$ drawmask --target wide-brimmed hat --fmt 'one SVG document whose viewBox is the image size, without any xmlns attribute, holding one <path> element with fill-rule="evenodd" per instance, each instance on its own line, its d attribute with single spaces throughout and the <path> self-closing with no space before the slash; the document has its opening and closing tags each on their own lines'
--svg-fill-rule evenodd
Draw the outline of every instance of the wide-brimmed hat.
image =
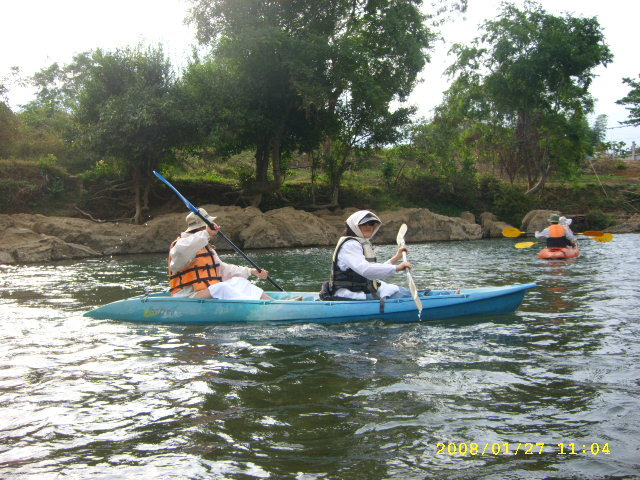
<svg viewBox="0 0 640 480">
<path fill-rule="evenodd" d="M 199 216 L 192 212 L 186 216 L 187 230 L 186 228 L 185 233 L 189 233 L 193 231 L 208 226 Z M 212 223 L 218 217 L 213 217 L 209 216 L 205 209 L 199 208 L 198 210 L 200 214 Z"/>
<path fill-rule="evenodd" d="M 559 220 L 560 218 L 558 214 L 551 214 L 548 219 L 548 222 L 551 223 L 559 223 Z"/>
</svg>

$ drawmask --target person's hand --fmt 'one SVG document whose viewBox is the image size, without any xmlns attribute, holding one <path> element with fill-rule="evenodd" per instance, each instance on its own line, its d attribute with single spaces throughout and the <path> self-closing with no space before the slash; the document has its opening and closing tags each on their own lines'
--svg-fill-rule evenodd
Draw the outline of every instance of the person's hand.
<svg viewBox="0 0 640 480">
<path fill-rule="evenodd" d="M 217 235 L 220 229 L 220 228 L 217 224 L 213 223 L 213 230 L 211 227 L 207 226 L 207 232 L 209 233 L 210 237 Z"/>
<path fill-rule="evenodd" d="M 406 246 L 402 246 L 400 247 L 399 247 L 395 255 L 390 260 L 393 265 L 403 257 L 402 254 L 404 252 L 408 254 L 409 250 Z"/>
<path fill-rule="evenodd" d="M 404 261 L 399 264 L 395 266 L 397 272 L 402 271 L 407 269 L 410 270 L 412 269 L 412 264 L 408 262 Z"/>
<path fill-rule="evenodd" d="M 265 279 L 269 276 L 269 272 L 265 269 L 263 269 L 260 271 L 257 270 L 259 269 L 253 268 L 251 270 L 251 274 L 252 274 L 257 277 L 264 280 Z"/>
</svg>

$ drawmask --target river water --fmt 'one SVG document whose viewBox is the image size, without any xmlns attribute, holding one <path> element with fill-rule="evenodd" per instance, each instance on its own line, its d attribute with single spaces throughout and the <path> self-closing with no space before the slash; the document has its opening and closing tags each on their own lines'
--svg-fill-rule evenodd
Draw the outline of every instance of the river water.
<svg viewBox="0 0 640 480">
<path fill-rule="evenodd" d="M 0 267 L 0 478 L 53 479 L 521 479 L 640 479 L 640 234 L 623 234 L 606 244 L 584 239 L 581 258 L 569 261 L 537 260 L 537 246 L 519 251 L 509 239 L 409 245 L 418 288 L 453 288 L 536 282 L 519 311 L 511 315 L 429 323 L 392 324 L 379 321 L 338 325 L 243 325 L 191 326 L 135 324 L 82 317 L 83 312 L 107 302 L 163 288 L 167 261 L 163 255 L 127 256 L 55 264 Z M 318 290 L 328 271 L 331 248 L 246 252 L 288 290 Z M 377 246 L 378 258 L 392 256 L 393 245 Z M 237 255 L 222 255 L 227 262 L 243 263 Z"/>
</svg>

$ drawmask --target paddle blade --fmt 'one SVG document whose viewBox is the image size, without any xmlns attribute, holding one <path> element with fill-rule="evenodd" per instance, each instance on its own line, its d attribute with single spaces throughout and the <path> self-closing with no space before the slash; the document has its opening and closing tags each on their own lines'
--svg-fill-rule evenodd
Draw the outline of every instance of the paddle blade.
<svg viewBox="0 0 640 480">
<path fill-rule="evenodd" d="M 166 184 L 168 187 L 172 189 L 183 202 L 189 210 L 196 214 L 200 216 L 198 209 L 185 198 L 171 183 L 158 172 L 154 170 L 153 173 L 156 177 Z"/>
<path fill-rule="evenodd" d="M 399 229 L 396 239 L 396 241 L 398 246 L 404 246 L 405 242 L 404 238 L 407 230 L 407 225 L 403 223 Z"/>
<path fill-rule="evenodd" d="M 511 227 L 507 227 L 502 230 L 502 234 L 506 237 L 511 238 L 515 238 L 520 236 L 521 235 L 526 233 L 527 232 L 523 232 L 516 228 Z"/>
<path fill-rule="evenodd" d="M 578 234 L 581 235 L 590 236 L 599 237 L 605 234 L 604 232 L 600 231 L 590 230 L 588 230 L 586 231 Z"/>
<path fill-rule="evenodd" d="M 536 244 L 541 243 L 539 242 L 520 242 L 515 244 L 515 248 L 522 249 L 528 248 Z"/>
<path fill-rule="evenodd" d="M 407 273 L 409 289 L 412 295 L 412 297 L 420 315 L 423 308 L 421 301 L 419 297 L 417 289 L 414 281 L 412 277 L 408 271 Z"/>
<path fill-rule="evenodd" d="M 604 233 L 600 236 L 596 236 L 594 239 L 595 241 L 603 243 L 609 242 L 613 240 L 613 234 L 609 233 Z"/>
</svg>

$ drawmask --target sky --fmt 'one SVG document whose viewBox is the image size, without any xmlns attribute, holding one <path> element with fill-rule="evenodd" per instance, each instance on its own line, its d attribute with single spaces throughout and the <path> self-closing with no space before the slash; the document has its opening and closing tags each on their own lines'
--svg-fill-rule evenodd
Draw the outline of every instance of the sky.
<svg viewBox="0 0 640 480">
<path fill-rule="evenodd" d="M 56 62 L 63 64 L 70 62 L 75 54 L 97 48 L 108 50 L 141 44 L 154 46 L 161 44 L 177 69 L 186 66 L 195 42 L 195 33 L 192 27 L 185 25 L 184 21 L 189 5 L 188 0 L 111 0 L 107 2 L 94 0 L 0 0 L 1 19 L 0 24 L 0 79 L 6 79 L 12 66 L 18 66 L 23 75 L 30 75 Z M 595 71 L 596 77 L 590 90 L 596 102 L 592 123 L 596 115 L 604 114 L 608 116 L 607 141 L 624 141 L 629 147 L 634 140 L 640 146 L 640 127 L 621 127 L 619 122 L 627 119 L 629 113 L 624 106 L 614 103 L 629 92 L 630 87 L 622 83 L 623 76 L 637 79 L 640 72 L 637 50 L 637 22 L 640 12 L 640 2 L 624 0 L 538 0 L 539 4 L 550 14 L 570 13 L 576 16 L 597 17 L 614 57 L 613 62 L 606 67 L 598 67 Z M 430 62 L 422 73 L 421 80 L 408 101 L 418 107 L 418 116 L 428 118 L 432 115 L 433 108 L 441 102 L 443 91 L 447 89 L 450 80 L 443 75 L 444 70 L 453 60 L 446 54 L 454 42 L 468 43 L 479 34 L 477 28 L 485 19 L 491 18 L 499 8 L 500 0 L 468 0 L 468 12 L 442 28 L 443 40 L 437 43 Z M 9 84 L 9 104 L 15 110 L 33 98 L 33 90 Z M 524 0 L 514 0 L 516 4 L 522 6 Z"/>
</svg>

